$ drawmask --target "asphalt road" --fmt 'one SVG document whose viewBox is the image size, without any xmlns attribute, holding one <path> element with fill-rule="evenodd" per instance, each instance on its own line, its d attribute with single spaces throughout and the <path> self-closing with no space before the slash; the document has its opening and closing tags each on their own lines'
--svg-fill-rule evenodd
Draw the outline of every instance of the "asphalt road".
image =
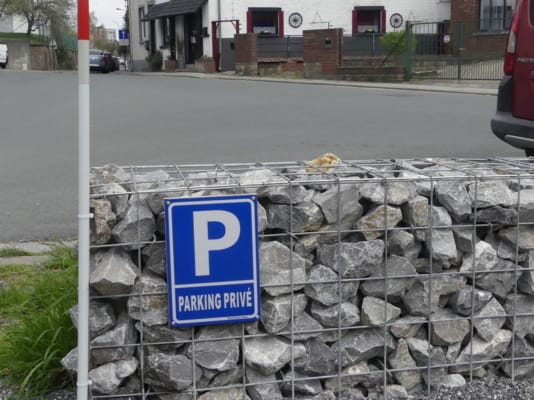
<svg viewBox="0 0 534 400">
<path fill-rule="evenodd" d="M 91 74 L 91 166 L 107 164 L 136 165 L 308 160 L 326 152 L 332 152 L 345 159 L 378 159 L 382 158 L 523 156 L 521 152 L 502 143 L 490 133 L 489 120 L 494 111 L 496 98 L 492 96 L 293 84 L 143 75 L 116 72 L 111 74 Z M 59 239 L 73 238 L 76 234 L 77 186 L 77 74 L 72 72 L 37 72 L 4 70 L 0 75 L 0 241 Z"/>
</svg>

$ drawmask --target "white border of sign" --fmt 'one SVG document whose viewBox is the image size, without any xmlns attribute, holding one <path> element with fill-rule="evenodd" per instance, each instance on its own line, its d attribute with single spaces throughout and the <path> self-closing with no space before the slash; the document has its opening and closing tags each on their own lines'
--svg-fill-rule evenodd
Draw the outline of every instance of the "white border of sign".
<svg viewBox="0 0 534 400">
<path fill-rule="evenodd" d="M 180 201 L 169 206 L 168 229 L 168 235 L 167 240 L 169 244 L 168 248 L 169 252 L 169 270 L 171 275 L 172 289 L 170 295 L 173 319 L 172 324 L 187 324 L 198 325 L 203 323 L 232 322 L 236 320 L 247 319 L 259 319 L 259 279 L 258 275 L 259 269 L 258 261 L 257 234 L 257 222 L 256 207 L 253 197 L 247 199 L 243 197 L 236 199 L 234 198 L 225 200 L 220 198 L 212 200 L 196 201 Z M 175 263 L 173 229 L 173 224 L 172 211 L 173 207 L 196 205 L 229 204 L 234 204 L 236 203 L 250 203 L 251 208 L 251 231 L 252 235 L 251 239 L 252 245 L 253 279 L 242 281 L 230 281 L 180 285 L 175 285 Z M 227 316 L 222 317 L 206 318 L 190 320 L 180 320 L 176 319 L 176 294 L 175 289 L 208 286 L 222 286 L 238 284 L 244 284 L 247 283 L 252 283 L 254 288 L 253 294 L 254 302 L 254 312 L 249 315 L 245 315 L 229 317 Z M 174 199 L 165 199 L 166 203 Z"/>
</svg>

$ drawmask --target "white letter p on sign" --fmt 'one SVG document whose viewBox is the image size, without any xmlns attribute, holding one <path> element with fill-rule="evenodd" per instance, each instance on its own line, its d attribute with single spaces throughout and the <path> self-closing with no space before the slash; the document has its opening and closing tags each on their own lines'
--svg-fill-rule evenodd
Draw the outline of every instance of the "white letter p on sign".
<svg viewBox="0 0 534 400">
<path fill-rule="evenodd" d="M 215 251 L 227 249 L 233 246 L 239 238 L 241 229 L 239 220 L 234 214 L 227 211 L 219 210 L 214 210 L 210 211 L 193 211 L 194 244 L 195 262 L 195 276 L 206 276 L 210 275 L 210 270 L 209 255 L 210 251 Z M 222 237 L 215 239 L 209 239 L 208 224 L 211 222 L 221 223 L 225 227 L 225 232 Z"/>
</svg>

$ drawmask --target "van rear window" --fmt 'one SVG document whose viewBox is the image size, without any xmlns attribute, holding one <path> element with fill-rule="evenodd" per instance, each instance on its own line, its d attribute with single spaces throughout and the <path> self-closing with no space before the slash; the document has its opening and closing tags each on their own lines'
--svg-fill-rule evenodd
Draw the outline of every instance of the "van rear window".
<svg viewBox="0 0 534 400">
<path fill-rule="evenodd" d="M 534 0 L 529 0 L 529 5 L 530 13 L 529 11 L 530 17 L 530 23 L 533 27 L 534 25 Z"/>
</svg>

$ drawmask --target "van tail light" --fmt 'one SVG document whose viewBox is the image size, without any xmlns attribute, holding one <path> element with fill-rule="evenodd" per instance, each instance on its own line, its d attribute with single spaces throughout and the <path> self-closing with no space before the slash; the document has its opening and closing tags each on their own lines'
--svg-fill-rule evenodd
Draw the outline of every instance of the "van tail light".
<svg viewBox="0 0 534 400">
<path fill-rule="evenodd" d="M 519 25 L 519 14 L 517 11 L 514 15 L 509 35 L 505 54 L 504 69 L 504 75 L 512 75 L 514 70 L 515 62 L 515 56 L 516 48 L 517 36 Z"/>
</svg>

